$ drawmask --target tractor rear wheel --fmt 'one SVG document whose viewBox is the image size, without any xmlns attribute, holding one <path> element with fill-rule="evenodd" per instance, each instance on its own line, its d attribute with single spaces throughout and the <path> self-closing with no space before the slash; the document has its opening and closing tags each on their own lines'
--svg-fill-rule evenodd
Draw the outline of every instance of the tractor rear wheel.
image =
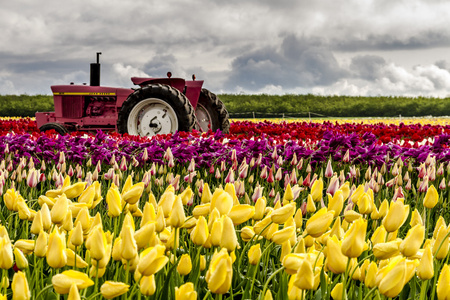
<svg viewBox="0 0 450 300">
<path fill-rule="evenodd" d="M 229 120 L 229 116 L 224 104 L 216 95 L 208 90 L 203 88 L 200 95 L 195 112 L 197 120 L 196 127 L 203 131 L 208 131 L 209 128 L 214 132 L 219 129 L 224 133 L 229 133 L 230 124 Z"/>
<path fill-rule="evenodd" d="M 68 130 L 62 125 L 61 124 L 52 122 L 53 123 L 47 123 L 41 126 L 39 129 L 42 132 L 51 131 L 49 130 L 54 130 L 61 135 L 64 135 L 68 133 Z"/>
<path fill-rule="evenodd" d="M 190 131 L 194 128 L 195 120 L 194 109 L 185 95 L 178 90 L 170 86 L 166 85 L 157 84 L 142 87 L 131 94 L 123 104 L 118 116 L 117 126 L 119 133 L 127 133 L 131 135 L 149 136 L 153 136 L 157 134 L 164 134 L 175 133 L 175 131 Z"/>
</svg>

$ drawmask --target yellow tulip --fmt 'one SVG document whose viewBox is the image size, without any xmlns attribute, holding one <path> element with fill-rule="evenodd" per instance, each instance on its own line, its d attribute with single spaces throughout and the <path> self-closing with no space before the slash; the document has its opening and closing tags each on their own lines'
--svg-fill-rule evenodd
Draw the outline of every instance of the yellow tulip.
<svg viewBox="0 0 450 300">
<path fill-rule="evenodd" d="M 148 248 L 141 253 L 139 263 L 136 269 L 144 276 L 148 276 L 152 275 L 156 273 L 163 268 L 170 258 L 164 255 L 165 251 L 165 247 L 161 245 L 155 245 L 157 246 Z"/>
<path fill-rule="evenodd" d="M 295 203 L 291 203 L 284 206 L 280 208 L 276 209 L 272 212 L 271 217 L 272 222 L 276 223 L 277 224 L 282 224 L 286 222 L 289 218 L 292 218 L 296 210 Z"/>
<path fill-rule="evenodd" d="M 83 207 L 78 214 L 74 222 L 75 227 L 79 221 L 80 222 L 84 233 L 87 233 L 91 227 L 91 217 L 87 208 L 88 207 Z M 44 227 L 45 229 L 45 224 Z"/>
<path fill-rule="evenodd" d="M 425 249 L 419 264 L 416 271 L 417 272 L 417 276 L 422 280 L 427 280 L 431 279 L 434 275 L 434 271 L 433 260 L 432 250 L 430 245 L 428 245 Z"/>
<path fill-rule="evenodd" d="M 382 260 L 390 258 L 399 254 L 399 248 L 401 241 L 399 240 L 396 240 L 392 241 L 383 243 L 379 243 L 374 246 L 372 250 L 374 255 L 377 259 Z"/>
<path fill-rule="evenodd" d="M 108 207 L 108 216 L 113 217 L 118 217 L 122 212 L 122 200 L 118 187 L 113 183 L 112 182 L 111 186 L 108 191 L 106 196 L 106 200 Z"/>
<path fill-rule="evenodd" d="M 264 216 L 265 211 L 266 207 L 266 201 L 265 197 L 261 197 L 259 198 L 258 198 L 255 204 L 255 214 L 253 215 L 253 219 L 256 221 L 261 220 Z"/>
<path fill-rule="evenodd" d="M 223 190 L 219 189 L 215 189 L 217 190 L 214 193 L 211 201 L 210 210 L 211 212 L 215 207 L 219 211 L 220 215 L 227 215 L 230 211 L 233 205 L 233 197 L 229 194 Z"/>
<path fill-rule="evenodd" d="M 445 228 L 447 227 L 446 223 L 443 217 L 441 216 L 440 215 L 434 227 L 433 234 L 433 238 L 436 239 L 438 232 L 442 226 Z"/>
<path fill-rule="evenodd" d="M 93 184 L 90 185 L 90 186 L 85 189 L 79 197 L 78 200 L 79 203 L 83 203 L 87 204 L 90 209 L 93 205 L 96 194 L 96 186 Z"/>
<path fill-rule="evenodd" d="M 31 254 L 33 251 L 35 247 L 35 241 L 33 240 L 29 240 L 19 239 L 21 240 L 17 240 L 14 245 L 15 248 L 19 248 L 24 254 Z"/>
<path fill-rule="evenodd" d="M 169 217 L 171 209 L 172 209 L 173 205 L 173 203 L 175 200 L 174 188 L 170 185 L 169 185 L 161 196 L 161 197 L 158 203 L 158 207 L 161 207 L 164 214 L 164 218 L 165 218 Z"/>
<path fill-rule="evenodd" d="M 288 299 L 291 300 L 303 300 L 303 291 L 296 286 L 295 287 L 294 283 L 296 280 L 297 275 L 295 273 L 290 279 L 288 285 Z"/>
<path fill-rule="evenodd" d="M 406 236 L 400 245 L 399 249 L 402 254 L 407 257 L 409 257 L 415 255 L 420 248 L 424 240 L 425 228 L 423 225 L 417 224 L 409 230 Z"/>
<path fill-rule="evenodd" d="M 347 223 L 352 223 L 357 220 L 361 218 L 362 216 L 362 215 L 353 210 L 348 210 L 344 212 L 344 218 Z"/>
<path fill-rule="evenodd" d="M 200 216 L 195 227 L 194 228 L 191 232 L 190 236 L 193 243 L 198 246 L 202 246 L 207 241 L 209 234 L 209 232 L 206 220 L 203 216 Z"/>
<path fill-rule="evenodd" d="M 259 243 L 250 247 L 248 254 L 249 263 L 252 265 L 257 265 L 261 257 L 262 252 L 261 251 L 260 245 Z"/>
<path fill-rule="evenodd" d="M 134 239 L 136 243 L 138 250 L 148 247 L 149 245 L 154 239 L 156 237 L 155 232 L 155 223 L 153 222 L 151 223 L 147 223 L 134 233 Z"/>
<path fill-rule="evenodd" d="M 26 257 L 24 255 L 22 251 L 17 248 L 14 248 L 13 252 L 14 254 L 14 258 L 16 262 L 17 267 L 21 270 L 27 269 L 28 267 L 28 261 Z"/>
<path fill-rule="evenodd" d="M 31 294 L 29 288 L 27 279 L 24 273 L 20 271 L 19 271 L 14 274 L 11 286 L 12 288 L 13 293 L 12 298 L 14 300 L 27 300 L 31 298 Z"/>
<path fill-rule="evenodd" d="M 140 292 L 145 296 L 149 296 L 153 295 L 156 291 L 156 285 L 154 277 L 154 275 L 150 275 L 152 276 L 142 276 L 142 277 L 139 284 L 140 288 Z M 134 273 L 136 274 L 139 272 L 137 271 Z"/>
<path fill-rule="evenodd" d="M 71 286 L 67 300 L 81 300 L 81 298 L 76 284 L 74 282 Z"/>
<path fill-rule="evenodd" d="M 255 236 L 255 231 L 254 233 L 253 227 L 249 226 L 246 226 L 241 229 L 241 237 L 244 242 L 248 242 L 249 241 Z M 260 238 L 262 238 L 261 235 Z"/>
<path fill-rule="evenodd" d="M 144 182 L 140 182 L 135 184 L 134 184 L 127 192 L 122 195 L 122 199 L 129 204 L 133 204 L 137 203 L 140 198 L 141 197 L 145 187 L 145 183 Z"/>
<path fill-rule="evenodd" d="M 220 245 L 222 240 L 223 224 L 223 217 L 219 219 L 217 219 L 215 220 L 212 226 L 209 239 L 212 246 L 218 246 Z"/>
<path fill-rule="evenodd" d="M 129 285 L 122 282 L 105 281 L 102 285 L 100 289 L 100 291 L 103 297 L 107 299 L 111 299 L 127 293 L 129 289 Z"/>
<path fill-rule="evenodd" d="M 195 291 L 194 286 L 192 282 L 187 282 L 179 287 L 175 287 L 175 300 L 196 300 L 197 298 L 197 292 Z"/>
<path fill-rule="evenodd" d="M 38 257 L 45 257 L 47 252 L 48 246 L 48 234 L 45 232 L 41 230 L 39 234 L 37 239 L 36 239 L 34 251 L 34 255 Z"/>
<path fill-rule="evenodd" d="M 42 228 L 43 230 L 42 217 L 40 209 L 36 214 L 32 222 L 32 224 L 30 228 L 30 232 L 36 235 L 38 235 L 41 230 Z"/>
<path fill-rule="evenodd" d="M 80 222 L 79 221 L 73 230 L 70 235 L 70 241 L 73 245 L 77 247 L 82 245 L 84 240 L 83 236 L 83 232 L 82 227 Z"/>
<path fill-rule="evenodd" d="M 437 296 L 439 300 L 441 300 L 446 299 L 444 300 L 450 299 L 450 266 L 446 263 L 441 270 L 440 273 L 437 285 Z"/>
<path fill-rule="evenodd" d="M 323 182 L 322 178 L 320 178 L 315 181 L 314 182 L 311 188 L 311 192 L 312 198 L 315 202 L 319 201 L 322 199 L 323 187 Z"/>
<path fill-rule="evenodd" d="M 134 232 L 131 226 L 123 226 L 120 235 L 122 241 L 121 254 L 122 259 L 124 259 L 128 261 L 132 260 L 138 255 L 138 251 L 137 244 L 134 238 Z M 106 242 L 104 245 L 106 246 Z"/>
<path fill-rule="evenodd" d="M 239 225 L 247 221 L 251 218 L 252 218 L 255 213 L 255 207 L 247 204 L 238 204 L 240 205 L 235 205 L 233 206 L 228 214 L 232 221 L 235 226 Z"/>
<path fill-rule="evenodd" d="M 170 225 L 175 228 L 179 228 L 182 227 L 186 219 L 184 210 L 182 200 L 180 196 L 176 196 L 176 197 L 173 204 L 169 219 Z"/>
<path fill-rule="evenodd" d="M 433 254 L 435 258 L 440 260 L 445 258 L 447 256 L 449 249 L 449 237 L 447 236 L 449 232 L 450 228 L 446 228 L 443 224 L 439 229 L 437 233 L 437 235 L 432 248 Z"/>
<path fill-rule="evenodd" d="M 434 185 L 431 185 L 428 189 L 425 196 L 423 200 L 423 206 L 430 209 L 434 207 L 435 207 L 438 202 L 439 198 L 439 195 Z"/>
<path fill-rule="evenodd" d="M 295 226 L 289 226 L 285 228 L 277 231 L 272 235 L 271 240 L 272 241 L 277 244 L 280 245 L 287 241 L 288 240 L 293 236 L 295 236 L 296 231 Z"/>
<path fill-rule="evenodd" d="M 297 272 L 296 280 L 294 281 L 294 285 L 300 289 L 305 290 L 310 290 L 314 289 L 314 276 L 313 267 L 311 263 L 306 259 L 304 259 L 300 267 Z"/>
<path fill-rule="evenodd" d="M 48 231 L 50 228 L 52 224 L 51 220 L 51 216 L 50 211 L 48 205 L 44 203 L 42 206 L 40 211 L 41 211 L 42 222 L 44 231 Z"/>
<path fill-rule="evenodd" d="M 96 226 L 92 231 L 88 237 L 86 241 L 86 247 L 90 252 L 91 259 L 100 260 L 105 256 L 106 252 L 107 243 L 106 236 L 104 232 L 101 228 L 100 226 Z"/>
<path fill-rule="evenodd" d="M 357 204 L 359 212 L 362 214 L 370 214 L 373 210 L 374 205 L 370 202 L 372 202 L 370 197 L 367 193 L 363 193 L 363 194 L 360 198 Z"/>
<path fill-rule="evenodd" d="M 184 276 L 190 273 L 192 269 L 192 262 L 190 257 L 189 254 L 183 254 L 181 257 L 179 262 L 178 263 L 177 270 L 180 275 Z"/>
<path fill-rule="evenodd" d="M 423 225 L 423 221 L 420 215 L 420 214 L 416 208 L 412 213 L 410 222 L 410 226 L 413 227 L 418 224 Z"/>
<path fill-rule="evenodd" d="M 75 265 L 75 261 L 76 259 L 76 267 L 79 268 L 84 268 L 88 267 L 88 263 L 85 261 L 77 254 L 72 250 L 68 248 L 65 249 L 65 250 L 67 258 L 67 266 L 72 267 L 74 267 Z"/>
<path fill-rule="evenodd" d="M 341 282 L 339 283 L 337 283 L 331 292 L 331 295 L 334 300 L 342 300 L 343 288 L 343 283 Z"/>
<path fill-rule="evenodd" d="M 327 268 L 335 274 L 340 274 L 345 272 L 346 270 L 347 263 L 349 258 L 342 253 L 341 248 L 341 242 L 339 241 L 338 240 L 336 236 L 327 239 Z"/>
<path fill-rule="evenodd" d="M 345 234 L 342 243 L 341 249 L 342 253 L 348 257 L 352 258 L 360 256 L 364 250 L 365 242 L 365 238 L 367 227 L 367 221 L 361 218 L 352 223 L 352 224 Z"/>
<path fill-rule="evenodd" d="M 338 217 L 341 212 L 343 208 L 344 195 L 343 194 L 342 190 L 337 190 L 333 197 L 329 194 L 327 194 L 328 198 L 328 210 L 333 210 L 334 212 L 334 217 Z"/>
<path fill-rule="evenodd" d="M 378 268 L 376 263 L 373 261 L 368 264 L 367 270 L 367 274 L 364 275 L 364 284 L 370 289 L 376 286 L 376 277 L 378 272 Z M 364 272 L 362 269 L 361 273 L 363 274 Z M 365 262 L 370 262 L 367 260 L 365 260 Z"/>
<path fill-rule="evenodd" d="M 391 203 L 390 207 L 387 213 L 382 222 L 382 223 L 385 228 L 387 232 L 393 232 L 397 230 L 403 223 L 405 218 L 405 208 L 404 203 L 398 200 L 396 201 Z"/>
<path fill-rule="evenodd" d="M 182 203 L 183 205 L 187 205 L 187 204 L 192 197 L 193 196 L 193 192 L 190 186 L 189 186 L 180 194 L 181 200 L 182 198 Z"/>
<path fill-rule="evenodd" d="M 220 246 L 227 249 L 231 252 L 235 250 L 238 245 L 238 243 L 235 228 L 232 221 L 230 217 L 224 215 L 222 223 L 223 228 L 222 229 L 222 233 L 220 242 Z"/>
<path fill-rule="evenodd" d="M 232 258 L 229 256 L 226 248 L 223 248 L 220 252 L 216 252 L 213 256 L 208 270 L 205 278 L 208 284 L 208 287 L 211 292 L 217 294 L 223 294 L 227 293 L 231 286 L 232 276 L 233 272 L 232 263 Z"/>
<path fill-rule="evenodd" d="M 8 210 L 13 211 L 17 211 L 17 200 L 19 196 L 19 194 L 13 187 L 12 189 L 8 189 L 3 196 L 3 199 L 6 206 Z"/>
<path fill-rule="evenodd" d="M 77 197 L 81 195 L 84 190 L 86 186 L 87 182 L 78 182 L 76 183 L 68 186 L 62 189 L 62 192 L 66 195 L 68 199 L 72 199 Z"/>
<path fill-rule="evenodd" d="M 72 285 L 72 284 L 76 284 L 78 290 L 81 290 L 93 285 L 94 283 L 88 276 L 87 274 L 74 270 L 68 270 L 63 272 L 52 277 L 52 284 L 55 291 L 59 294 L 68 294 Z"/>
<path fill-rule="evenodd" d="M 48 246 L 46 254 L 46 259 L 49 266 L 56 269 L 61 268 L 65 266 L 67 262 L 67 258 L 65 250 L 65 239 L 63 235 L 59 233 L 56 227 L 49 236 L 48 241 Z"/>
<path fill-rule="evenodd" d="M 386 239 L 387 232 L 383 225 L 379 225 L 381 226 L 377 227 L 372 236 L 371 239 L 373 246 L 377 245 L 379 243 L 383 243 L 387 240 Z"/>
<path fill-rule="evenodd" d="M 391 262 L 384 268 L 387 268 L 378 286 L 379 292 L 387 297 L 393 298 L 397 296 L 402 290 L 404 286 L 406 277 L 406 262 L 405 258 L 403 258 L 395 262 L 395 260 Z"/>
<path fill-rule="evenodd" d="M 212 194 L 210 189 L 208 183 L 205 183 L 203 187 L 202 195 L 201 196 L 201 204 L 210 203 L 212 198 Z"/>
<path fill-rule="evenodd" d="M 312 216 L 309 219 L 306 224 L 306 232 L 311 236 L 315 238 L 320 236 L 327 231 L 332 221 L 334 216 L 334 212 L 333 211 L 329 211 L 324 207 L 318 211 Z"/>
<path fill-rule="evenodd" d="M 307 202 L 306 209 L 308 213 L 314 213 L 316 210 L 316 206 L 312 197 L 310 193 L 307 197 Z"/>
</svg>

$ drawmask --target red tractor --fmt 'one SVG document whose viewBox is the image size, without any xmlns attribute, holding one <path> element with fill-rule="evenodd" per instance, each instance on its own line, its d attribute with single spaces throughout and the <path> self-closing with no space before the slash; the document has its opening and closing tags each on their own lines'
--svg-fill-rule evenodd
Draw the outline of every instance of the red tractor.
<svg viewBox="0 0 450 300">
<path fill-rule="evenodd" d="M 194 74 L 191 82 L 180 78 L 172 78 L 169 71 L 166 78 L 144 78 L 132 77 L 131 81 L 140 88 L 132 89 L 100 86 L 100 51 L 97 55 L 97 62 L 91 64 L 90 75 L 90 85 L 63 85 L 51 86 L 54 98 L 54 112 L 36 112 L 36 118 L 37 126 L 42 132 L 53 129 L 61 135 L 73 130 L 82 131 L 94 131 L 98 129 L 105 131 L 115 130 L 121 133 L 127 133 L 131 135 L 149 136 L 172 133 L 176 131 L 190 131 L 194 129 L 205 131 L 210 130 L 215 131 L 219 129 L 227 134 L 230 126 L 228 113 L 223 103 L 217 96 L 206 89 L 202 88 L 203 81 L 195 79 Z"/>
</svg>

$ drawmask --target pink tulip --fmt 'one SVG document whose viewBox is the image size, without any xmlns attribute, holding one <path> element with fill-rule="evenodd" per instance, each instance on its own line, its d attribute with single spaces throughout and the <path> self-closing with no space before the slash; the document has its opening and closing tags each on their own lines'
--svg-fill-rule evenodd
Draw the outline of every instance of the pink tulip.
<svg viewBox="0 0 450 300">
<path fill-rule="evenodd" d="M 446 189 L 445 177 L 443 178 L 442 179 L 439 185 L 439 189 L 444 190 Z"/>
<path fill-rule="evenodd" d="M 327 165 L 324 176 L 327 178 L 331 178 L 333 175 L 333 171 L 332 166 L 331 159 L 329 159 Z"/>
<path fill-rule="evenodd" d="M 228 173 L 228 174 L 225 179 L 225 183 L 234 183 L 235 179 L 234 181 L 234 173 L 233 169 L 230 169 Z"/>
<path fill-rule="evenodd" d="M 34 168 L 30 170 L 27 177 L 27 185 L 32 188 L 35 188 L 37 186 L 38 182 L 38 176 L 37 172 Z"/>
<path fill-rule="evenodd" d="M 343 157 L 343 162 L 348 163 L 350 161 L 350 157 L 349 150 L 348 148 L 347 150 Z"/>
</svg>

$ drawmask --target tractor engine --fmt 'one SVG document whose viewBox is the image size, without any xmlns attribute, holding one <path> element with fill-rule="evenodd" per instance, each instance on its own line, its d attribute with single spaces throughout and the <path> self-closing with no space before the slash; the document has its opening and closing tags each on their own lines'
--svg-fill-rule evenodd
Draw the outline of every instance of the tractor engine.
<svg viewBox="0 0 450 300">
<path fill-rule="evenodd" d="M 85 107 L 84 105 L 85 116 L 90 117 L 96 117 L 104 115 L 110 115 L 115 113 L 116 97 L 102 96 L 86 96 L 84 101 Z"/>
</svg>

